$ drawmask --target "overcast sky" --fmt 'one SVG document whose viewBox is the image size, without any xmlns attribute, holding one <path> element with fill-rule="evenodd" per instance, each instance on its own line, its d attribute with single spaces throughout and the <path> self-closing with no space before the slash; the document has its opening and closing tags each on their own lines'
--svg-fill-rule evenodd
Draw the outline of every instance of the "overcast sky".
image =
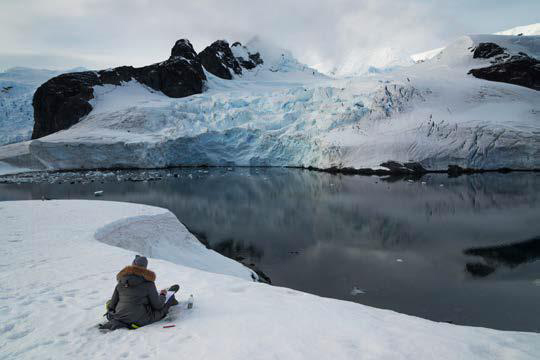
<svg viewBox="0 0 540 360">
<path fill-rule="evenodd" d="M 188 38 L 199 51 L 216 39 L 247 41 L 254 35 L 260 35 L 292 51 L 295 56 L 307 64 L 338 63 L 354 49 L 367 52 L 382 48 L 390 48 L 410 54 L 440 46 L 465 33 L 489 33 L 540 21 L 540 0 L 327 0 L 263 0 L 189 0 L 0 0 L 0 69 L 12 66 L 28 66 L 42 68 L 66 68 L 78 66 L 101 68 L 126 64 L 139 66 L 163 60 L 168 57 L 173 43 L 180 38 Z"/>
</svg>

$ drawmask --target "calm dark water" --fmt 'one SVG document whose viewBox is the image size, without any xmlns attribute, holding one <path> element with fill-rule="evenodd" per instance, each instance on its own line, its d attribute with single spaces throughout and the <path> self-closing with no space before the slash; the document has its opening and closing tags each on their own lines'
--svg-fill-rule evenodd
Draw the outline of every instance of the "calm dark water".
<svg viewBox="0 0 540 360">
<path fill-rule="evenodd" d="M 142 203 L 168 208 L 190 229 L 208 242 L 211 247 L 230 257 L 241 256 L 253 262 L 272 279 L 273 284 L 440 321 L 510 330 L 540 331 L 540 173 L 482 174 L 450 178 L 445 175 L 430 175 L 410 182 L 405 179 L 384 179 L 373 177 L 333 175 L 292 169 L 268 168 L 215 168 L 211 169 L 182 169 L 153 172 L 160 180 L 144 182 L 117 181 L 117 176 L 125 176 L 125 171 L 88 183 L 69 183 L 81 175 L 71 174 L 67 183 L 0 184 L 0 200 L 53 198 L 94 199 L 93 191 L 104 190 L 104 195 L 99 199 Z"/>
</svg>

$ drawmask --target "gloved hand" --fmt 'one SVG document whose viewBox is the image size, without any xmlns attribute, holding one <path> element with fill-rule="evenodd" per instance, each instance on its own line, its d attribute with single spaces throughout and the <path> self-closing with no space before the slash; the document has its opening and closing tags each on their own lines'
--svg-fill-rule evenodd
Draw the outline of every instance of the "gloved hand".
<svg viewBox="0 0 540 360">
<path fill-rule="evenodd" d="M 111 309 L 111 300 L 108 300 L 105 305 L 106 311 L 106 313 L 102 316 L 108 317 L 106 318 L 110 320 L 110 315 L 115 312 L 114 309 Z"/>
<path fill-rule="evenodd" d="M 161 289 L 160 291 L 160 295 L 165 296 L 167 293 L 167 289 Z"/>
</svg>

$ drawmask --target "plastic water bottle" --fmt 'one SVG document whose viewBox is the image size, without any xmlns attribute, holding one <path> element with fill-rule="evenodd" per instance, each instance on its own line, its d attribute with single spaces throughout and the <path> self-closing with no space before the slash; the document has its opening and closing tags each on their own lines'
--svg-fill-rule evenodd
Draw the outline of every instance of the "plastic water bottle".
<svg viewBox="0 0 540 360">
<path fill-rule="evenodd" d="M 194 299 L 192 294 L 191 294 L 188 301 L 187 308 L 188 309 L 192 309 L 193 307 Z"/>
</svg>

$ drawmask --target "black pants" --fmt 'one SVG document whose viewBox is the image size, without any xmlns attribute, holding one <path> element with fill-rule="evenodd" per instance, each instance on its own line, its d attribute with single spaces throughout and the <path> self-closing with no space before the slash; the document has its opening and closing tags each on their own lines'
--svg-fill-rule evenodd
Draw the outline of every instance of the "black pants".
<svg viewBox="0 0 540 360">
<path fill-rule="evenodd" d="M 160 295 L 161 300 L 164 304 L 163 308 L 158 310 L 156 309 L 151 309 L 152 313 L 150 317 L 150 321 L 144 324 L 138 324 L 136 323 L 128 324 L 114 318 L 114 313 L 109 312 L 105 315 L 108 320 L 108 322 L 99 326 L 100 329 L 114 330 L 122 328 L 135 329 L 139 328 L 139 327 L 151 324 L 165 318 L 168 313 L 171 306 L 176 302 L 175 295 L 172 295 L 166 303 L 165 300 L 167 295 Z"/>
</svg>

